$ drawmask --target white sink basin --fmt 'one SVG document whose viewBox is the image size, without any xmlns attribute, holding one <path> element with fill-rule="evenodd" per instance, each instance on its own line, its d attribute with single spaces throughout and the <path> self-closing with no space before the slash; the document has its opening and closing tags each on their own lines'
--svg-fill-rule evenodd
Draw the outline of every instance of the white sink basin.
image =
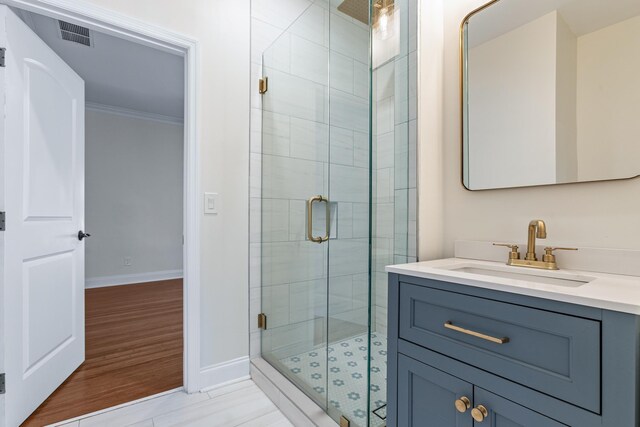
<svg viewBox="0 0 640 427">
<path fill-rule="evenodd" d="M 520 267 L 510 267 L 506 266 L 502 267 L 492 267 L 467 264 L 457 265 L 442 267 L 439 269 L 487 276 L 520 280 L 529 282 L 568 287 L 580 287 L 596 279 L 591 277 L 562 272 L 526 270 L 527 271 L 515 271 L 515 269 L 520 269 Z"/>
</svg>

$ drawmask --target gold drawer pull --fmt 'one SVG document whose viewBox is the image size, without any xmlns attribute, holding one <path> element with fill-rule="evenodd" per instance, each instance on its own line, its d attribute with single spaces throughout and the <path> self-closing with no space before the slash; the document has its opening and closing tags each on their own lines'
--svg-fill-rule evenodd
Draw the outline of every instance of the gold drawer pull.
<svg viewBox="0 0 640 427">
<path fill-rule="evenodd" d="M 470 330 L 462 328 L 458 326 L 453 325 L 451 321 L 447 321 L 444 325 L 445 328 L 468 335 L 470 335 L 482 339 L 498 344 L 504 344 L 509 342 L 509 337 L 498 338 Z"/>
</svg>

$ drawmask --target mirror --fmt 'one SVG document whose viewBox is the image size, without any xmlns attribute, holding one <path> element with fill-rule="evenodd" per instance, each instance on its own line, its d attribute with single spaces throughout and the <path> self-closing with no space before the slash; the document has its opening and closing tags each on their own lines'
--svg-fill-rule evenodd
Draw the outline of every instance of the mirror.
<svg viewBox="0 0 640 427">
<path fill-rule="evenodd" d="M 462 181 L 469 191 L 634 178 L 640 175 L 640 0 L 496 0 L 469 14 L 461 25 Z"/>
</svg>

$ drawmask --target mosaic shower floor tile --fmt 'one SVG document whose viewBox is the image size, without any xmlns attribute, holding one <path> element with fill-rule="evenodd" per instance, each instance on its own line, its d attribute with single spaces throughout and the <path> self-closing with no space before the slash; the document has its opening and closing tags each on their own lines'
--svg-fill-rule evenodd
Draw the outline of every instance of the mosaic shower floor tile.
<svg viewBox="0 0 640 427">
<path fill-rule="evenodd" d="M 367 334 L 331 344 L 326 350 L 322 348 L 285 358 L 280 361 L 289 371 L 311 387 L 321 398 L 326 399 L 328 389 L 329 400 L 328 404 L 337 409 L 351 421 L 351 426 L 366 427 L 367 411 Z M 375 410 L 383 418 L 386 414 L 386 384 L 387 362 L 387 339 L 383 334 L 373 333 L 371 341 L 372 346 L 371 355 L 371 410 Z M 372 413 L 370 427 L 382 427 L 387 424 L 383 419 Z"/>
</svg>

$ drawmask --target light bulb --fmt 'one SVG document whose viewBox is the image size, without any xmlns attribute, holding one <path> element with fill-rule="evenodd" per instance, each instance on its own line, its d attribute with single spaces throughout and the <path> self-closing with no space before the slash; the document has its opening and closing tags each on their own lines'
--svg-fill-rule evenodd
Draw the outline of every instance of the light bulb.
<svg viewBox="0 0 640 427">
<path fill-rule="evenodd" d="M 379 20 L 380 30 L 384 32 L 386 32 L 388 27 L 388 12 L 389 12 L 387 7 L 386 7 L 382 9 L 381 8 Z"/>
<path fill-rule="evenodd" d="M 378 20 L 378 27 L 381 38 L 384 40 L 391 36 L 389 19 L 390 21 L 390 11 L 388 7 L 385 7 L 380 10 L 380 14 Z"/>
</svg>

